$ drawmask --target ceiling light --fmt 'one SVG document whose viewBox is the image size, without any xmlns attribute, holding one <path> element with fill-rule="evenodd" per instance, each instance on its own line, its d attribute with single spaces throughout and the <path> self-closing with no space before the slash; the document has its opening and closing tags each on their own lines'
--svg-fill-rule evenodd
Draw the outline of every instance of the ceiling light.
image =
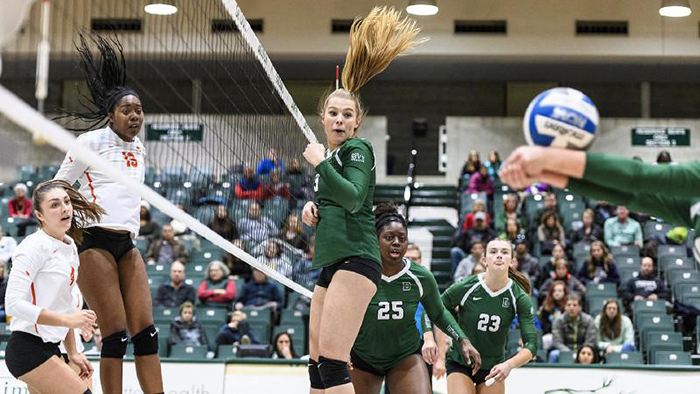
<svg viewBox="0 0 700 394">
<path fill-rule="evenodd" d="M 659 14 L 666 17 L 685 17 L 689 16 L 692 12 L 688 0 L 663 0 L 661 7 L 659 10 Z"/>
<path fill-rule="evenodd" d="M 435 0 L 411 0 L 406 8 L 406 10 L 409 14 L 421 16 L 429 16 L 437 14 L 439 10 Z"/>
<path fill-rule="evenodd" d="M 144 9 L 145 12 L 154 15 L 171 15 L 177 13 L 178 9 L 175 5 L 171 4 L 161 3 L 153 3 L 145 6 Z"/>
</svg>

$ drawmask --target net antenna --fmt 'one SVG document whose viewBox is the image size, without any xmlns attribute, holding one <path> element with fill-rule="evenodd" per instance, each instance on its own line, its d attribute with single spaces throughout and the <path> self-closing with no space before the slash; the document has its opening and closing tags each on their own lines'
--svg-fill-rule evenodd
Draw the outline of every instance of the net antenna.
<svg viewBox="0 0 700 394">
<path fill-rule="evenodd" d="M 49 36 L 51 7 L 48 0 L 42 0 L 41 30 L 41 40 L 38 45 L 37 52 L 36 84 L 35 97 L 37 100 L 37 111 L 44 114 L 44 104 L 48 94 L 49 62 L 50 49 Z"/>
<path fill-rule="evenodd" d="M 245 41 L 247 42 L 259 63 L 265 71 L 270 80 L 273 81 L 273 86 L 285 104 L 306 138 L 311 143 L 317 143 L 318 141 L 301 112 L 293 100 L 280 76 L 279 76 L 267 54 L 235 0 L 221 0 L 226 9 L 229 13 Z"/>
</svg>

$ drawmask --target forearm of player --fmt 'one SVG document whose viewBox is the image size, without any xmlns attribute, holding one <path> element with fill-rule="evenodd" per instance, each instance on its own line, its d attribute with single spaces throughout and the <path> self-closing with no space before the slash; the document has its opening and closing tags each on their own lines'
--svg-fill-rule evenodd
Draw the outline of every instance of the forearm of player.
<svg viewBox="0 0 700 394">
<path fill-rule="evenodd" d="M 41 310 L 36 323 L 43 325 L 61 327 L 68 327 L 70 323 L 69 315 L 55 312 L 45 308 Z"/>
<path fill-rule="evenodd" d="M 588 180 L 600 185 L 622 191 L 632 193 L 638 192 L 640 188 L 646 185 L 650 185 L 661 194 L 672 194 L 678 197 L 692 198 L 697 197 L 697 192 L 693 185 L 697 185 L 700 180 L 700 161 L 694 161 L 679 165 L 654 165 L 636 160 L 613 155 L 593 153 L 586 154 L 584 179 Z"/>
<path fill-rule="evenodd" d="M 435 326 L 439 327 L 442 332 L 446 334 L 449 334 L 453 341 L 459 342 L 464 339 L 469 339 L 451 314 L 445 309 L 431 320 L 433 320 Z"/>
<path fill-rule="evenodd" d="M 578 179 L 570 178 L 567 186 L 571 192 L 600 200 L 609 201 L 615 204 L 627 206 L 630 210 L 642 212 L 662 218 L 667 221 L 683 226 L 694 227 L 690 217 L 690 209 L 693 201 L 689 198 L 667 195 L 653 194 L 637 192 L 638 193 L 630 193 L 624 192 L 584 179 Z"/>
<path fill-rule="evenodd" d="M 364 197 L 367 193 L 368 179 L 362 172 L 356 169 L 350 169 L 346 170 L 347 179 L 340 175 L 327 161 L 323 161 L 316 166 L 316 170 L 320 175 L 324 182 L 328 184 L 329 188 L 333 190 L 333 199 L 344 208 L 352 213 L 356 213 L 361 207 L 364 201 Z"/>
<path fill-rule="evenodd" d="M 553 173 L 569 177 L 579 178 L 583 177 L 586 166 L 586 156 L 585 152 L 558 148 L 546 148 L 546 159 L 544 162 L 543 172 Z"/>
<path fill-rule="evenodd" d="M 67 355 L 72 355 L 77 353 L 74 329 L 69 329 L 69 330 L 63 342 L 66 350 Z"/>
<path fill-rule="evenodd" d="M 526 364 L 533 359 L 535 355 L 527 348 L 523 348 L 512 357 L 506 361 L 509 364 L 511 368 L 517 368 L 521 366 Z"/>
<path fill-rule="evenodd" d="M 433 331 L 436 343 L 438 347 L 438 360 L 444 362 L 446 358 L 448 348 L 447 345 L 447 338 L 446 334 L 442 332 L 439 328 L 435 327 L 434 331 Z"/>
</svg>

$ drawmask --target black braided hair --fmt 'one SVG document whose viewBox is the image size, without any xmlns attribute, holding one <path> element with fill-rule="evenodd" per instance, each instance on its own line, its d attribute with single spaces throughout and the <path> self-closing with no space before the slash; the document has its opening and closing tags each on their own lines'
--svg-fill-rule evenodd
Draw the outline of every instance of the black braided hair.
<svg viewBox="0 0 700 394">
<path fill-rule="evenodd" d="M 75 131 L 86 131 L 104 127 L 110 121 L 106 118 L 123 96 L 133 95 L 138 97 L 137 93 L 132 89 L 124 86 L 126 82 L 126 63 L 123 54 L 123 47 L 116 37 L 106 39 L 98 35 L 80 32 L 79 36 L 80 40 L 79 44 L 74 44 L 79 56 L 79 65 L 89 89 L 90 96 L 83 94 L 80 101 L 83 110 L 77 111 L 62 110 L 63 114 L 55 119 L 81 120 L 88 123 L 87 127 L 66 128 Z M 95 59 L 90 48 L 90 43 L 96 47 L 99 52 L 99 59 Z"/>
<path fill-rule="evenodd" d="M 408 226 L 405 218 L 398 212 L 398 208 L 395 204 L 391 203 L 381 203 L 376 206 L 374 211 L 375 217 L 375 227 L 378 235 L 385 226 L 392 222 L 400 223 L 406 230 Z"/>
</svg>

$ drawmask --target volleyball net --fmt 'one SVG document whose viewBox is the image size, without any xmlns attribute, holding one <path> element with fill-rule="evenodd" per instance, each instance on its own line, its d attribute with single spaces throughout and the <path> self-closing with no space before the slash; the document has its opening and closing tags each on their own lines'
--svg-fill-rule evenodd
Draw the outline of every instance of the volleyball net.
<svg viewBox="0 0 700 394">
<path fill-rule="evenodd" d="M 0 113 L 7 121 L 0 121 L 1 132 L 17 141 L 16 156 L 10 160 L 17 165 L 34 166 L 35 181 L 45 180 L 60 162 L 67 151 L 71 151 L 76 158 L 105 173 L 116 182 L 123 183 L 149 203 L 151 217 L 163 224 L 173 222 L 176 232 L 193 235 L 193 253 L 223 258 L 228 253 L 299 293 L 311 297 L 308 251 L 312 248 L 313 229 L 301 224 L 301 208 L 313 196 L 311 170 L 300 155 L 309 141 L 315 141 L 315 137 L 253 31 L 262 28 L 260 20 L 249 24 L 235 0 L 207 0 L 179 2 L 177 12 L 171 15 L 152 15 L 144 12 L 144 0 L 65 0 L 50 2 L 49 35 L 41 17 L 47 11 L 38 4 L 33 7 L 25 27 L 3 50 L 3 73 L 0 79 Z M 146 183 L 141 185 L 130 180 L 89 149 L 75 149 L 77 133 L 65 130 L 77 125 L 54 120 L 58 108 L 77 110 L 86 103 L 87 88 L 77 67 L 75 44 L 85 32 L 119 40 L 124 49 L 129 85 L 139 94 L 145 113 L 144 127 L 140 135 L 147 149 Z M 49 41 L 48 79 L 43 80 L 44 96 L 27 87 L 27 81 L 45 60 L 37 60 L 37 49 L 43 41 Z M 235 225 L 237 234 L 214 232 L 209 224 L 226 220 Z M 36 111 L 37 106 L 45 108 L 46 115 Z M 243 240 L 234 245 L 232 238 Z"/>
</svg>

